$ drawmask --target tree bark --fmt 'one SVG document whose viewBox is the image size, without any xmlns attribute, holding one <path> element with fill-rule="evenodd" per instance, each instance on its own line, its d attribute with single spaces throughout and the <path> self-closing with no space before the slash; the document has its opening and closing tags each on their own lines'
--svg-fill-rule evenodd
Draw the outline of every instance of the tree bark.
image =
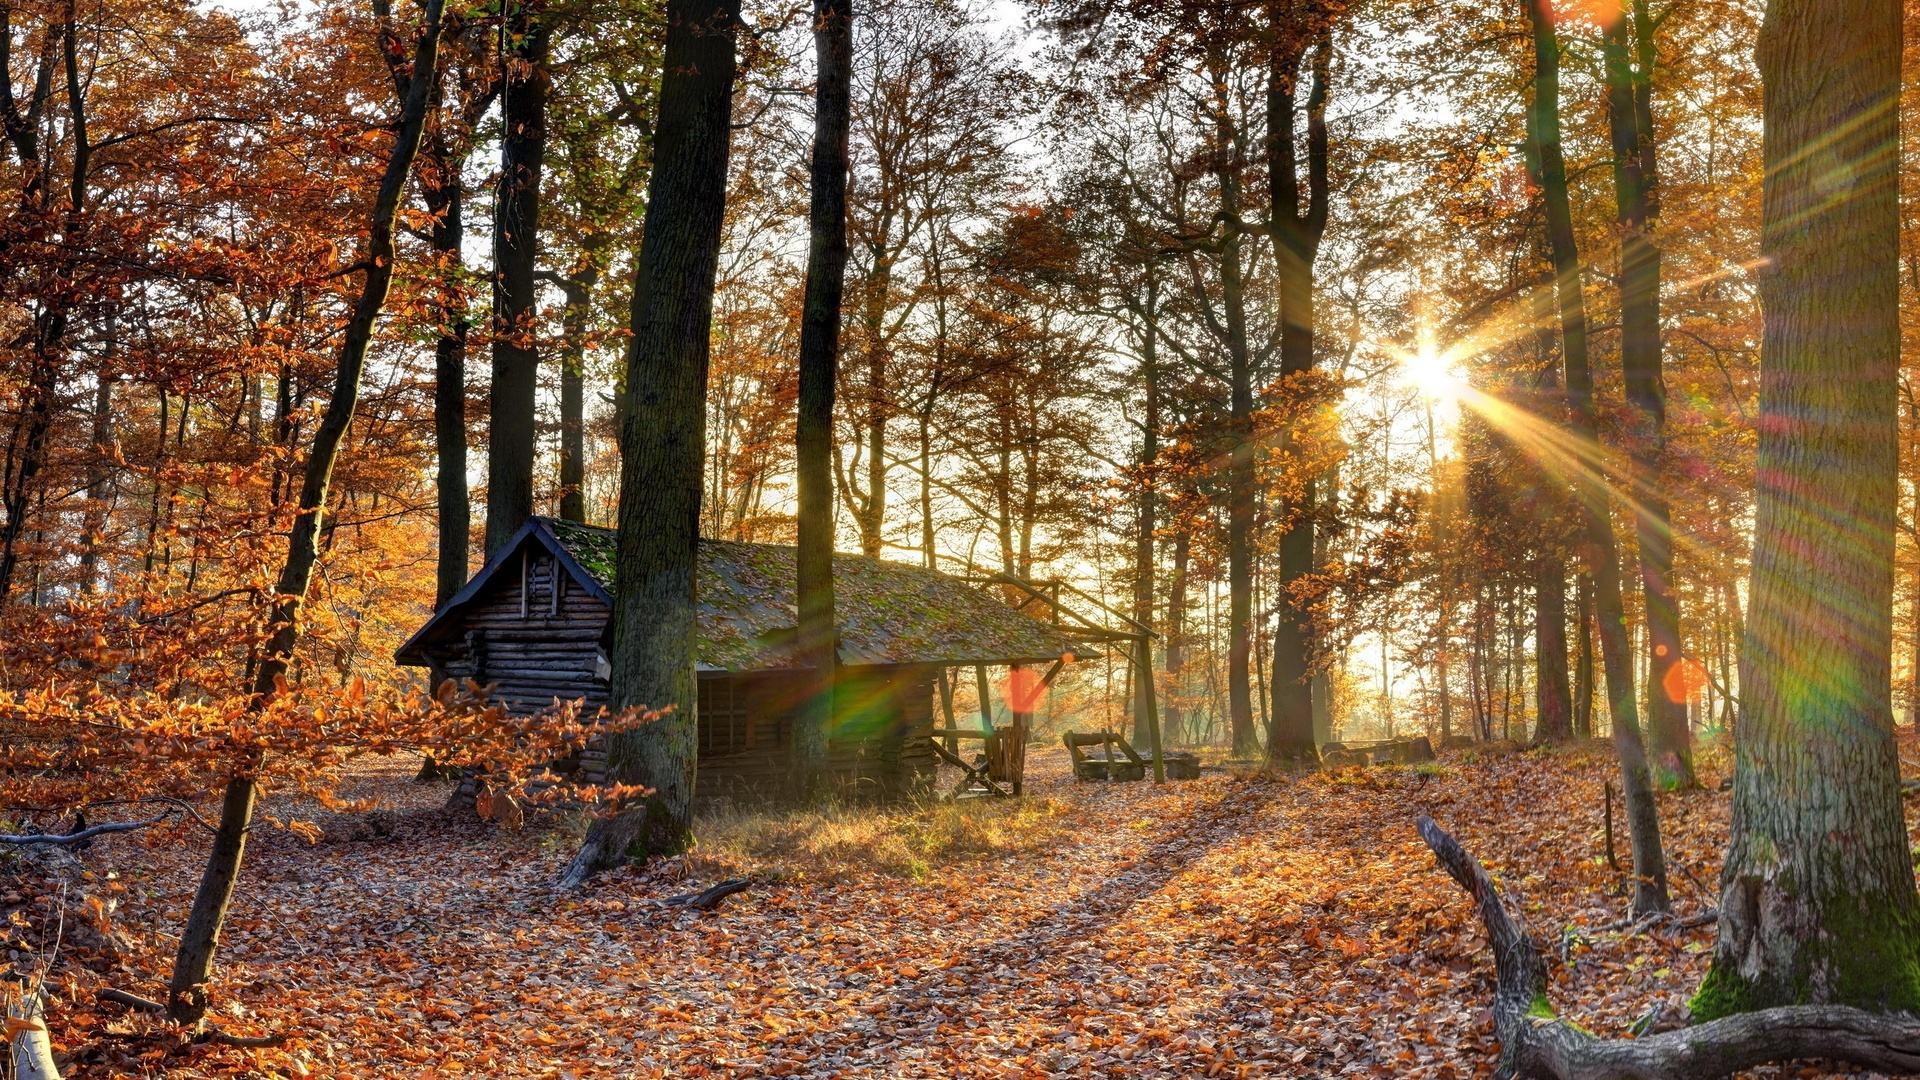
<svg viewBox="0 0 1920 1080">
<path fill-rule="evenodd" d="M 561 372 L 559 484 L 558 516 L 564 520 L 580 522 L 586 521 L 585 478 L 585 341 L 591 329 L 594 294 L 600 280 L 603 252 L 610 239 L 605 233 L 595 233 L 582 240 L 581 262 L 572 275 L 561 282 L 566 301 L 562 319 L 565 342 Z"/>
<path fill-rule="evenodd" d="M 438 272 L 443 276 L 436 302 L 436 321 L 440 327 L 435 346 L 434 408 L 437 510 L 436 606 L 443 604 L 465 584 L 468 575 L 471 510 L 467 474 L 467 427 L 466 366 L 468 330 L 464 299 L 454 281 L 460 267 L 464 235 L 464 187 L 461 172 L 463 162 L 443 132 L 436 132 L 424 148 L 423 198 L 433 220 L 430 241 Z"/>
<path fill-rule="evenodd" d="M 91 463 L 87 491 L 87 507 L 83 522 L 83 550 L 80 560 L 80 591 L 87 596 L 97 595 L 103 575 L 99 566 L 109 508 L 113 443 L 113 389 L 116 376 L 104 366 L 97 372 L 93 413 L 92 447 L 96 459 Z M 109 319 L 109 336 L 113 333 Z"/>
<path fill-rule="evenodd" d="M 537 0 L 518 0 L 507 17 L 510 60 L 501 94 L 502 117 L 501 164 L 495 215 L 492 367 L 489 411 L 486 552 L 491 557 L 535 512 L 533 480 L 536 451 L 536 394 L 538 378 L 536 268 L 543 161 L 545 153 L 550 24 L 534 10 Z"/>
<path fill-rule="evenodd" d="M 1655 26 L 1645 0 L 1618 0 L 1619 6 L 1605 30 L 1603 48 L 1617 215 L 1622 244 L 1619 286 L 1621 310 L 1621 356 L 1633 423 L 1630 444 L 1634 475 L 1634 509 L 1648 653 L 1647 729 L 1652 762 L 1662 786 L 1695 786 L 1686 700 L 1681 690 L 1682 656 L 1678 604 L 1673 579 L 1673 540 L 1663 472 L 1666 412 L 1660 323 L 1661 253 L 1652 236 L 1657 204 L 1656 145 L 1651 113 Z"/>
<path fill-rule="evenodd" d="M 1562 743 L 1571 741 L 1575 732 L 1575 705 L 1569 677 L 1566 632 L 1566 563 L 1560 521 L 1565 509 L 1564 488 L 1551 468 L 1535 466 L 1531 475 L 1537 487 L 1531 498 L 1539 516 L 1534 559 L 1536 703 L 1537 721 L 1534 738 L 1537 743 Z M 1554 346 L 1556 341 L 1554 292 L 1551 287 L 1538 287 L 1532 298 L 1538 360 L 1534 384 L 1540 410 L 1553 410 L 1553 420 L 1559 423 L 1560 381 Z"/>
<path fill-rule="evenodd" d="M 797 590 L 799 659 L 811 673 L 793 724 L 796 791 L 809 798 L 824 793 L 829 735 L 833 722 L 838 655 L 833 573 L 834 513 L 831 464 L 834 402 L 848 249 L 847 220 L 853 12 L 850 0 L 814 0 L 814 28 L 817 69 L 814 136 L 811 164 L 810 246 L 801 328 L 796 446 L 798 511 Z"/>
<path fill-rule="evenodd" d="M 679 852 L 689 844 L 697 745 L 695 645 L 697 626 L 696 574 L 705 428 L 705 399 L 713 294 L 725 207 L 739 10 L 738 0 L 670 0 L 647 221 L 635 275 L 626 366 L 627 405 L 621 433 L 622 459 L 610 704 L 615 708 L 643 707 L 671 712 L 609 740 L 608 771 L 613 780 L 650 786 L 654 794 L 591 827 L 563 882 L 575 887 L 599 870 L 629 859 Z"/>
<path fill-rule="evenodd" d="M 422 28 L 414 51 L 396 137 L 371 211 L 362 285 L 343 335 L 332 393 L 313 438 L 289 540 L 288 553 L 277 583 L 268 634 L 255 669 L 250 709 L 264 709 L 287 672 L 300 636 L 300 616 L 318 562 L 320 533 L 333 470 L 358 403 L 361 380 L 376 321 L 386 301 L 394 273 L 396 217 L 427 119 L 434 106 L 432 91 L 444 0 L 427 0 Z M 169 983 L 168 1013 L 177 1022 L 199 1024 L 208 1009 L 207 987 L 220 934 L 239 874 L 258 790 L 255 776 L 244 771 L 228 779 L 215 838 L 179 944 Z"/>
<path fill-rule="evenodd" d="M 1191 741 L 1191 734 L 1185 732 L 1186 717 L 1180 695 L 1184 670 L 1186 619 L 1192 534 L 1191 526 L 1182 521 L 1177 525 L 1173 540 L 1173 557 L 1170 569 L 1164 659 L 1168 700 L 1163 715 L 1165 730 L 1177 737 L 1184 735 Z"/>
<path fill-rule="evenodd" d="M 1573 678 L 1573 728 L 1577 738 L 1591 738 L 1594 734 L 1595 667 L 1592 628 L 1593 619 L 1590 577 L 1582 572 L 1576 579 L 1576 598 L 1575 609 L 1576 629 L 1574 649 L 1575 663 Z"/>
<path fill-rule="evenodd" d="M 1542 193 L 1556 281 L 1567 394 L 1575 437 L 1591 450 L 1575 468 L 1574 487 L 1584 532 L 1584 560 L 1593 579 L 1604 673 L 1634 857 L 1634 915 L 1670 910 L 1653 788 L 1638 724 L 1632 652 L 1626 629 L 1618 553 L 1614 543 L 1607 479 L 1600 466 L 1581 272 L 1560 138 L 1559 103 L 1559 47 L 1550 0 L 1527 0 L 1536 60 L 1533 106 L 1528 116 L 1529 162 Z"/>
<path fill-rule="evenodd" d="M 1897 497 L 1898 275 L 1897 148 L 1903 24 L 1899 0 L 1771 0 L 1757 53 L 1765 89 L 1762 307 L 1764 312 L 1754 549 L 1739 672 L 1740 713 L 1731 838 L 1723 877 L 1717 949 L 1694 1010 L 1709 1017 L 1783 1003 L 1845 1003 L 1882 1011 L 1920 1009 L 1920 906 L 1903 818 L 1891 706 L 1892 599 Z"/>
<path fill-rule="evenodd" d="M 1315 261 L 1327 225 L 1329 202 L 1329 140 L 1326 116 L 1332 52 L 1331 27 L 1274 26 L 1266 96 L 1268 177 L 1270 192 L 1268 230 L 1272 240 L 1279 295 L 1281 373 L 1287 394 L 1311 393 L 1308 381 L 1314 369 Z M 1309 477 L 1281 509 L 1286 531 L 1280 542 L 1280 571 L 1273 648 L 1267 760 L 1275 764 L 1317 764 L 1312 686 L 1315 632 L 1312 613 L 1300 593 L 1315 570 L 1315 482 Z M 1311 53 L 1311 84 L 1306 105 L 1308 174 L 1303 208 L 1296 147 L 1297 93 L 1302 66 Z M 1283 438 L 1283 448 L 1291 449 L 1291 437 Z"/>
<path fill-rule="evenodd" d="M 1157 478 L 1161 400 L 1158 354 L 1159 289 L 1157 277 L 1149 270 L 1144 286 L 1145 296 L 1141 311 L 1140 374 L 1144 396 L 1136 512 L 1133 587 L 1134 597 L 1133 618 L 1141 627 L 1153 625 L 1155 583 L 1154 545 L 1158 505 Z M 1154 714 L 1151 638 L 1144 638 L 1137 662 L 1146 668 L 1133 679 L 1133 741 L 1136 746 L 1145 746 L 1151 739 Z"/>
</svg>

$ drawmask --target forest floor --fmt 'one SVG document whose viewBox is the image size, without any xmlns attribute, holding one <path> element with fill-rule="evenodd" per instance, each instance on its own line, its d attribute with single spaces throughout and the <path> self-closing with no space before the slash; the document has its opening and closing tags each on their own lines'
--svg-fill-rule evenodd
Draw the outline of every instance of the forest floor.
<svg viewBox="0 0 1920 1080">
<path fill-rule="evenodd" d="M 551 891 L 573 843 L 567 830 L 534 822 L 515 833 L 441 810 L 446 787 L 410 783 L 411 762 L 393 761 L 354 777 L 358 792 L 385 804 L 382 816 L 318 814 L 319 841 L 264 829 L 250 851 L 214 989 L 220 1024 L 237 1034 L 272 1030 L 292 1036 L 285 1048 L 168 1050 L 138 1036 L 148 1022 L 90 1002 L 100 984 L 156 992 L 192 891 L 201 843 L 99 843 L 86 859 L 110 880 L 120 958 L 61 978 L 50 1026 L 74 1076 L 589 1077 L 1481 1076 L 1493 1065 L 1490 956 L 1467 903 L 1414 834 L 1414 816 L 1429 812 L 1487 864 L 1547 943 L 1572 942 L 1556 963 L 1554 997 L 1564 1013 L 1600 1033 L 1621 1034 L 1654 1004 L 1681 1006 L 1703 973 L 1713 928 L 1658 936 L 1562 935 L 1616 921 L 1625 906 L 1624 880 L 1604 856 L 1602 793 L 1611 760 L 1593 749 L 1447 756 L 1440 764 L 1271 778 L 1213 769 L 1194 782 L 1076 785 L 1059 752 L 1035 752 L 1026 800 L 712 819 L 695 856 L 605 876 L 575 895 Z M 1684 915 L 1710 907 L 1727 823 L 1724 768 L 1707 755 L 1704 790 L 1661 797 L 1677 904 Z M 761 879 L 710 914 L 660 906 L 658 900 L 745 871 Z"/>
</svg>

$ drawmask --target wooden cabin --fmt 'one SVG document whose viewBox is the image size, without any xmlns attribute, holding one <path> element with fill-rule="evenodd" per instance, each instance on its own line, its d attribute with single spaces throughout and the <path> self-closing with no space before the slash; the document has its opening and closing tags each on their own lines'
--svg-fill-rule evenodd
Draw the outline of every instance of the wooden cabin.
<svg viewBox="0 0 1920 1080">
<path fill-rule="evenodd" d="M 946 667 L 1051 663 L 1085 649 L 1057 626 L 1009 606 L 999 596 L 932 569 L 855 555 L 835 554 L 834 565 L 842 676 L 829 743 L 830 768 L 841 787 L 855 793 L 892 794 L 930 779 L 937 764 L 933 741 L 936 681 Z M 498 700 L 517 713 L 535 713 L 560 700 L 582 699 L 589 708 L 606 704 L 616 540 L 613 530 L 534 517 L 398 651 L 399 664 L 428 667 L 436 681 L 451 677 L 491 685 Z M 790 546 L 702 540 L 699 560 L 698 723 L 697 796 L 742 798 L 778 794 L 790 776 L 793 718 L 803 680 L 791 652 L 795 626 L 795 549 Z M 590 748 L 579 763 L 591 781 L 601 778 L 604 753 Z"/>
</svg>

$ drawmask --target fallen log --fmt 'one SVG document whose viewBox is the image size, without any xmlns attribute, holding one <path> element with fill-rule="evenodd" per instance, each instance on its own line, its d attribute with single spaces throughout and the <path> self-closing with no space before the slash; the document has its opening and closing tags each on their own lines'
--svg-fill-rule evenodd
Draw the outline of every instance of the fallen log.
<svg viewBox="0 0 1920 1080">
<path fill-rule="evenodd" d="M 53 1056 L 49 1034 L 44 1022 L 45 1014 L 42 996 L 37 986 L 28 990 L 7 1008 L 5 1028 L 10 1050 L 13 1077 L 17 1080 L 62 1080 Z"/>
<path fill-rule="evenodd" d="M 1495 955 L 1496 981 L 1493 1010 L 1501 1051 L 1497 1076 L 1536 1080 L 1694 1080 L 1723 1077 L 1763 1064 L 1809 1059 L 1832 1060 L 1898 1075 L 1920 1074 L 1920 1018 L 1908 1015 L 1882 1015 L 1849 1007 L 1813 1005 L 1770 1008 L 1637 1039 L 1601 1039 L 1559 1018 L 1547 996 L 1548 974 L 1542 950 L 1522 920 L 1507 909 L 1485 869 L 1449 834 L 1423 814 L 1417 828 L 1443 868 L 1472 898 Z"/>
<path fill-rule="evenodd" d="M 735 878 L 723 881 L 700 892 L 683 894 L 670 897 L 662 902 L 665 906 L 690 908 L 708 911 L 716 909 L 727 897 L 746 890 L 753 884 L 751 878 Z"/>
</svg>

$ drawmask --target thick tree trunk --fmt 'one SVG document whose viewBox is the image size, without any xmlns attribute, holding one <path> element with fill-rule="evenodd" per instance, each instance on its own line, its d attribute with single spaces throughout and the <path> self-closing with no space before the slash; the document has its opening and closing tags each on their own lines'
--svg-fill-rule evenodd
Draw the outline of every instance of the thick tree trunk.
<svg viewBox="0 0 1920 1080">
<path fill-rule="evenodd" d="M 817 69 L 814 136 L 811 165 L 810 249 L 801 328 L 796 448 L 798 507 L 797 595 L 799 657 L 811 674 L 794 721 L 795 787 L 800 794 L 817 797 L 824 789 L 838 663 L 833 571 L 834 513 L 831 464 L 834 402 L 847 258 L 847 202 L 853 15 L 851 0 L 815 0 L 814 27 Z"/>
<path fill-rule="evenodd" d="M 1652 785 L 1638 723 L 1632 652 L 1626 629 L 1618 554 L 1613 538 L 1607 478 L 1596 463 L 1584 463 L 1576 469 L 1574 488 L 1584 531 L 1584 558 L 1593 580 L 1604 673 L 1634 857 L 1634 915 L 1670 909 Z M 1533 32 L 1536 66 L 1533 107 L 1528 118 L 1530 164 L 1542 191 L 1556 282 L 1568 398 L 1575 436 L 1585 445 L 1598 448 L 1581 272 L 1560 139 L 1559 104 L 1559 47 L 1549 0 L 1528 0 L 1527 9 Z"/>
<path fill-rule="evenodd" d="M 355 411 L 374 326 L 386 300 L 394 272 L 394 229 L 400 203 L 433 101 L 431 90 L 441 32 L 442 0 L 427 0 L 424 21 L 414 53 L 397 132 L 370 215 L 363 282 L 342 340 L 332 393 L 313 438 L 289 540 L 288 553 L 276 587 L 268 634 L 254 674 L 251 708 L 263 709 L 287 673 L 300 633 L 300 617 L 319 557 L 319 538 L 333 470 Z M 240 871 L 257 793 L 255 777 L 244 772 L 228 779 L 214 841 L 179 944 L 169 983 L 168 1013 L 175 1021 L 198 1024 L 207 1012 L 209 980 L 221 930 Z"/>
<path fill-rule="evenodd" d="M 1673 542 L 1663 474 L 1665 411 L 1660 320 L 1661 254 L 1651 234 L 1657 210 L 1656 147 L 1651 112 L 1655 28 L 1645 0 L 1620 0 L 1616 16 L 1606 27 L 1603 47 L 1618 221 L 1622 239 L 1620 280 L 1621 352 L 1627 397 L 1634 410 L 1631 440 L 1636 530 L 1648 652 L 1647 727 L 1653 768 L 1663 786 L 1695 786 L 1687 708 L 1678 671 L 1683 670 L 1677 598 L 1673 582 Z"/>
<path fill-rule="evenodd" d="M 695 588 L 705 428 L 705 394 L 714 286 L 725 205 L 739 18 L 739 0 L 670 0 L 646 228 L 637 265 L 630 318 L 618 531 L 617 577 L 621 584 L 612 617 L 613 651 L 609 694 L 611 706 L 673 710 L 647 724 L 609 739 L 608 770 L 617 782 L 646 784 L 655 794 L 592 826 L 564 881 L 576 886 L 597 871 L 632 858 L 683 851 L 691 839 L 691 813 L 697 746 L 695 658 L 697 599 Z"/>
<path fill-rule="evenodd" d="M 512 56 L 508 76 L 500 96 L 504 127 L 501 139 L 501 168 L 495 214 L 492 371 L 489 413 L 486 548 L 489 557 L 535 513 L 533 480 L 536 451 L 536 394 L 538 378 L 536 262 L 550 76 L 547 69 L 551 26 L 532 9 L 536 0 L 517 0 L 507 17 Z"/>
<path fill-rule="evenodd" d="M 1717 950 L 1694 1010 L 1709 1017 L 1784 1003 L 1844 1003 L 1883 1011 L 1920 1009 L 1920 905 L 1903 817 L 1891 707 L 1892 593 L 1897 478 L 1898 282 L 1897 147 L 1903 23 L 1899 0 L 1771 0 L 1757 53 L 1765 88 L 1763 252 L 1769 268 L 1759 279 L 1764 316 L 1754 549 L 1740 668 L 1740 712 L 1731 839 L 1723 878 Z"/>
<path fill-rule="evenodd" d="M 1326 114 L 1332 48 L 1330 27 L 1276 27 L 1267 75 L 1266 113 L 1269 196 L 1268 232 L 1273 242 L 1281 329 L 1281 374 L 1290 394 L 1313 392 L 1307 381 L 1314 370 L 1314 265 L 1329 215 L 1329 147 Z M 1277 614 L 1274 633 L 1267 757 L 1274 764 L 1317 764 L 1312 684 L 1315 632 L 1311 613 L 1298 592 L 1315 570 L 1315 485 L 1310 478 L 1282 508 L 1286 531 L 1281 540 Z M 1311 52 L 1311 85 L 1306 104 L 1308 173 L 1304 204 L 1297 164 L 1297 96 L 1301 67 Z"/>
</svg>

